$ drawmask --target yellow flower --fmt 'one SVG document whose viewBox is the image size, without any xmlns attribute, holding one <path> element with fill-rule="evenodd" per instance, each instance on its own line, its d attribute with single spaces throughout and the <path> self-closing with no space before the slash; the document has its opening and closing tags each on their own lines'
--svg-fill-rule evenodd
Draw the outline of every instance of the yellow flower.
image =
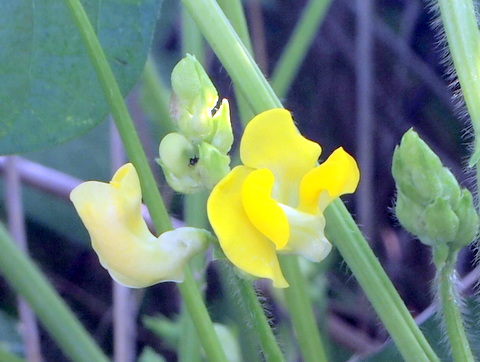
<svg viewBox="0 0 480 362">
<path fill-rule="evenodd" d="M 83 183 L 72 191 L 70 197 L 92 240 L 92 245 L 98 256 L 101 264 L 109 272 L 113 279 L 121 284 L 134 288 L 146 287 L 164 281 L 172 281 L 179 282 L 183 281 L 183 266 L 194 255 L 205 249 L 209 235 L 208 231 L 187 227 L 165 232 L 158 239 L 150 232 L 141 214 L 141 190 L 138 176 L 132 164 L 126 164 L 117 171 L 109 183 L 91 181 Z"/>
<path fill-rule="evenodd" d="M 246 127 L 240 146 L 240 154 L 243 165 L 236 167 L 214 187 L 208 201 L 208 216 L 226 257 L 238 268 L 257 277 L 272 279 L 275 287 L 283 288 L 288 286 L 279 265 L 277 253 L 296 254 L 317 262 L 325 258 L 331 250 L 331 245 L 324 235 L 325 221 L 323 212 L 333 200 L 343 194 L 354 192 L 359 181 L 359 171 L 355 160 L 340 147 L 322 164 L 317 167 L 317 162 L 322 148 L 317 144 L 304 138 L 298 132 L 288 111 L 281 109 L 272 109 L 257 115 Z"/>
</svg>

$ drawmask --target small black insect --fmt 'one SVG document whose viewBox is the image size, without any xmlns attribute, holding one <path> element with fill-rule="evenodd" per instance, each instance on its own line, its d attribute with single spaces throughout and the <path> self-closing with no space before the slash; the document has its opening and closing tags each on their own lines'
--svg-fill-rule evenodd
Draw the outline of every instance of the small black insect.
<svg viewBox="0 0 480 362">
<path fill-rule="evenodd" d="M 192 158 L 190 158 L 189 163 L 190 166 L 192 166 L 196 165 L 199 160 L 199 157 L 195 156 Z"/>
</svg>

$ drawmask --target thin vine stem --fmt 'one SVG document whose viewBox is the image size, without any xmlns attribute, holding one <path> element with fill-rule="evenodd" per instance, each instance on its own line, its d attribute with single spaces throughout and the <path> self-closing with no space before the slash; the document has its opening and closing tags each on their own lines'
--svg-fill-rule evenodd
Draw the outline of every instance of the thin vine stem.
<svg viewBox="0 0 480 362">
<path fill-rule="evenodd" d="M 296 331 L 298 341 L 303 358 L 307 362 L 324 362 L 328 361 L 327 355 L 322 340 L 308 294 L 308 286 L 304 276 L 302 274 L 299 265 L 297 257 L 291 256 L 281 258 L 282 269 L 290 285 L 284 292 L 289 311 Z"/>
<path fill-rule="evenodd" d="M 272 73 L 271 81 L 271 85 L 277 95 L 282 98 L 286 95 L 303 61 L 308 50 L 314 39 L 316 33 L 320 26 L 331 3 L 331 0 L 310 0 L 303 11 L 301 17 L 296 26 Z"/>
<path fill-rule="evenodd" d="M 454 252 L 448 257 L 445 263 L 437 269 L 437 273 L 438 293 L 441 304 L 441 312 L 444 320 L 447 333 L 451 346 L 453 359 L 457 362 L 474 362 L 475 360 L 468 340 L 459 306 L 461 304 L 460 297 L 456 288 L 456 284 L 457 280 L 455 272 L 455 265 L 458 253 Z"/>
<path fill-rule="evenodd" d="M 128 156 L 136 168 L 139 175 L 143 196 L 148 208 L 157 233 L 162 233 L 173 228 L 169 216 L 160 194 L 137 133 L 112 71 L 106 59 L 105 55 L 81 2 L 77 0 L 65 0 L 74 21 L 78 28 L 108 103 Z M 183 283 L 179 283 L 178 286 L 197 331 L 208 359 L 215 362 L 226 361 L 226 357 L 217 336 L 203 300 L 188 266 L 184 270 L 185 278 Z"/>
<path fill-rule="evenodd" d="M 438 0 L 438 6 L 448 46 L 465 102 L 469 112 L 475 134 L 475 145 L 474 152 L 469 162 L 469 166 L 474 166 L 480 159 L 480 64 L 478 60 L 480 55 L 480 34 L 475 13 L 475 7 L 472 0 Z"/>
</svg>

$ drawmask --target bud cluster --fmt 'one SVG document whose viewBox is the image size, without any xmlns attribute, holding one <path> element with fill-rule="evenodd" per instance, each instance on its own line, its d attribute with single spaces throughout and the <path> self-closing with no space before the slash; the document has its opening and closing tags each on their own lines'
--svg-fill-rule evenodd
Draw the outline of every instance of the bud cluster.
<svg viewBox="0 0 480 362">
<path fill-rule="evenodd" d="M 462 189 L 451 172 L 443 166 L 439 158 L 418 135 L 414 130 L 410 129 L 403 137 L 400 145 L 395 150 L 393 158 L 392 172 L 397 186 L 397 193 L 396 214 L 398 219 L 407 230 L 418 237 L 422 243 L 444 250 L 456 250 L 471 243 L 477 234 L 479 223 L 478 215 L 474 207 L 471 193 L 466 189 Z"/>
<path fill-rule="evenodd" d="M 158 161 L 162 168 L 169 184 L 174 190 L 184 193 L 192 193 L 205 189 L 210 189 L 230 171 L 230 159 L 227 154 L 233 142 L 233 134 L 230 119 L 229 102 L 224 98 L 219 108 L 215 111 L 218 100 L 218 92 L 203 68 L 194 56 L 188 54 L 173 69 L 171 77 L 173 93 L 171 104 L 171 111 L 173 119 L 178 128 L 178 132 L 168 134 L 161 142 L 159 149 L 159 157 Z"/>
</svg>

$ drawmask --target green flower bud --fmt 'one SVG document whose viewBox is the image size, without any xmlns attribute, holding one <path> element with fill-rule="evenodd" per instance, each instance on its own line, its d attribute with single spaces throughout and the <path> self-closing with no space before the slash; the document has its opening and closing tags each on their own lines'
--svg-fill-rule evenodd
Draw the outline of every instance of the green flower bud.
<svg viewBox="0 0 480 362">
<path fill-rule="evenodd" d="M 199 177 L 194 168 L 198 159 L 198 150 L 186 137 L 178 133 L 170 133 L 164 137 L 159 147 L 159 157 L 158 162 L 162 168 L 168 183 L 175 191 L 183 193 L 192 193 L 202 190 L 203 186 Z"/>
<path fill-rule="evenodd" d="M 181 109 L 187 109 L 193 112 L 193 106 L 199 97 L 206 108 L 210 110 L 214 108 L 218 100 L 218 94 L 215 87 L 200 63 L 196 59 L 193 55 L 187 54 L 174 68 L 171 75 L 172 88 L 178 99 L 178 104 Z"/>
<path fill-rule="evenodd" d="M 398 191 L 396 210 L 397 218 L 407 230 L 418 237 L 422 243 L 435 247 L 438 255 L 445 255 L 444 245 L 449 250 L 454 250 L 469 244 L 476 236 L 479 224 L 478 215 L 473 205 L 472 197 L 469 191 L 461 188 L 452 173 L 442 165 L 441 161 L 428 146 L 413 130 L 409 130 L 403 137 L 400 145 L 395 150 L 393 158 L 392 171 Z"/>
<path fill-rule="evenodd" d="M 441 195 L 443 188 L 442 181 L 439 177 L 443 170 L 443 166 L 440 160 L 424 141 L 420 139 L 417 133 L 410 129 L 402 138 L 400 146 L 396 147 L 393 158 L 392 173 L 398 188 L 408 197 L 424 204 L 427 204 Z"/>
<path fill-rule="evenodd" d="M 175 191 L 188 194 L 200 191 L 204 189 L 212 189 L 230 170 L 229 164 L 231 159 L 226 155 L 219 152 L 218 149 L 208 143 L 203 142 L 198 145 L 194 145 L 184 136 L 178 133 L 169 133 L 162 141 L 159 148 L 159 157 L 158 162 L 161 166 L 164 172 L 167 182 Z"/>
<path fill-rule="evenodd" d="M 432 243 L 449 243 L 455 241 L 459 225 L 459 219 L 447 201 L 442 198 L 438 198 L 436 201 L 430 204 L 425 208 L 423 220 L 425 224 L 425 229 L 424 231 L 425 235 L 418 235 L 421 241 L 425 239 L 430 239 Z"/>
<path fill-rule="evenodd" d="M 179 117 L 177 121 L 177 125 L 181 133 L 194 142 L 198 143 L 209 138 L 213 131 L 213 120 L 211 114 L 211 110 L 204 107 L 203 108 L 199 98 L 193 106 L 194 112 L 190 113 L 188 110 L 184 110 L 179 113 Z"/>
<path fill-rule="evenodd" d="M 472 197 L 471 193 L 467 190 L 463 188 L 460 199 L 455 211 L 459 218 L 459 229 L 456 238 L 456 242 L 461 246 L 466 246 L 477 236 L 479 224 L 479 218 L 474 206 Z"/>
<path fill-rule="evenodd" d="M 210 144 L 205 142 L 199 143 L 199 159 L 197 165 L 197 170 L 203 183 L 207 189 L 211 190 L 219 181 L 229 173 L 230 169 L 229 165 L 230 161 L 229 157 L 219 152 L 219 150 Z"/>
<path fill-rule="evenodd" d="M 184 193 L 193 193 L 205 188 L 210 189 L 230 171 L 229 165 L 230 159 L 227 154 L 233 144 L 233 133 L 230 118 L 230 113 L 228 101 L 224 100 L 214 115 L 212 115 L 218 100 L 217 91 L 206 73 L 194 56 L 188 55 L 179 62 L 172 72 L 172 85 L 174 92 L 171 103 L 173 116 L 179 129 L 179 133 L 165 137 L 159 148 L 160 156 L 159 162 L 163 168 L 167 181 L 174 190 Z"/>
<path fill-rule="evenodd" d="M 425 225 L 424 223 L 423 216 L 424 208 L 422 204 L 414 203 L 408 198 L 398 189 L 397 195 L 397 199 L 395 211 L 398 219 L 404 228 L 411 233 L 415 235 L 420 235 L 424 234 Z M 431 245 L 426 239 L 421 241 L 426 244 Z"/>
</svg>

